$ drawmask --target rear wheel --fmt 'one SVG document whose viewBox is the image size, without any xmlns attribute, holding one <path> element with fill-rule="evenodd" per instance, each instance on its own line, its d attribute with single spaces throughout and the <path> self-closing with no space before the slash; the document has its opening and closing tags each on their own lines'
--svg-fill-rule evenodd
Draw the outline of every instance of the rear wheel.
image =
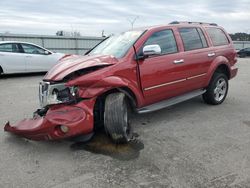
<svg viewBox="0 0 250 188">
<path fill-rule="evenodd" d="M 133 133 L 131 125 L 131 118 L 130 120 L 131 114 L 131 107 L 129 101 L 129 100 L 124 93 L 112 93 L 107 96 L 105 101 L 104 120 L 104 126 L 106 131 L 110 136 L 115 143 L 125 143 L 129 142 L 132 138 L 132 133 Z"/>
<path fill-rule="evenodd" d="M 215 72 L 213 76 L 207 89 L 206 93 L 203 94 L 203 98 L 205 102 L 209 104 L 216 105 L 221 104 L 225 99 L 227 95 L 228 91 L 228 80 L 227 76 L 223 73 Z"/>
<path fill-rule="evenodd" d="M 1 66 L 0 67 L 0 75 L 3 74 L 3 70 Z"/>
</svg>

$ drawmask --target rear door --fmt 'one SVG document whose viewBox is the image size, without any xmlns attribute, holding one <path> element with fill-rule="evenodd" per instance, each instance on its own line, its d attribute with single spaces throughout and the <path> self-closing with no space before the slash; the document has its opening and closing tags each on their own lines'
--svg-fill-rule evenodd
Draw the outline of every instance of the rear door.
<svg viewBox="0 0 250 188">
<path fill-rule="evenodd" d="M 186 77 L 188 86 L 186 92 L 198 89 L 205 87 L 207 73 L 209 68 L 211 64 L 215 58 L 215 54 L 213 50 L 209 47 L 208 42 L 203 31 L 200 27 L 180 27 L 178 29 L 183 46 L 183 50 L 182 55 L 185 60 L 186 67 L 185 68 L 187 72 Z"/>
<path fill-rule="evenodd" d="M 3 69 L 4 73 L 18 73 L 25 72 L 25 63 L 26 63 L 24 55 L 21 53 L 18 47 L 18 44 L 14 43 L 3 43 L 5 44 L 0 44 L 0 65 Z"/>
</svg>

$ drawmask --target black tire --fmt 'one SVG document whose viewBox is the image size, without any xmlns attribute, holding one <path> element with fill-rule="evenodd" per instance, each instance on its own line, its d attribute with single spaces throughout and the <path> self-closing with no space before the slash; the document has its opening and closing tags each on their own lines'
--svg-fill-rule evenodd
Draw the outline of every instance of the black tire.
<svg viewBox="0 0 250 188">
<path fill-rule="evenodd" d="M 215 72 L 213 76 L 207 89 L 206 93 L 203 94 L 203 100 L 208 104 L 214 105 L 218 105 L 222 103 L 225 99 L 227 95 L 228 91 L 228 87 L 229 87 L 228 83 L 228 79 L 226 75 L 224 73 L 216 72 Z"/>
<path fill-rule="evenodd" d="M 246 54 L 242 54 L 238 56 L 241 58 L 245 58 L 246 56 Z"/>
<path fill-rule="evenodd" d="M 0 67 L 0 75 L 3 74 L 3 70 L 1 66 Z"/>
<path fill-rule="evenodd" d="M 131 109 L 128 99 L 125 95 L 124 93 L 112 93 L 107 96 L 105 101 L 104 120 L 104 126 L 107 133 L 112 139 L 115 143 L 125 143 L 129 142 L 132 138 L 132 133 L 133 133 L 130 121 Z"/>
</svg>

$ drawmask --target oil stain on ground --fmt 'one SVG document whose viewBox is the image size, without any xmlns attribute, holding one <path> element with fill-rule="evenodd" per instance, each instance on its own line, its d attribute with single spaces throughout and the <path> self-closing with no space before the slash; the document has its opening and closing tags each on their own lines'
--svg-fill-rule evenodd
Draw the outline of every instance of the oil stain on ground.
<svg viewBox="0 0 250 188">
<path fill-rule="evenodd" d="M 85 150 L 93 153 L 106 155 L 120 160 L 131 160 L 139 157 L 140 153 L 140 149 L 141 150 L 144 148 L 144 144 L 137 138 L 136 137 L 139 136 L 135 134 L 135 138 L 127 144 L 117 144 L 113 143 L 109 137 L 105 134 L 105 133 L 101 132 L 100 133 L 96 133 L 90 141 L 84 143 L 80 142 L 72 144 L 71 147 L 72 150 Z"/>
</svg>

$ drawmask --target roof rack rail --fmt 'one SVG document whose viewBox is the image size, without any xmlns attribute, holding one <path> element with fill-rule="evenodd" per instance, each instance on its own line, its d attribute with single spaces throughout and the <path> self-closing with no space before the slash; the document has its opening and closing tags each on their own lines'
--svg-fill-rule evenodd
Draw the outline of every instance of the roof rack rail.
<svg viewBox="0 0 250 188">
<path fill-rule="evenodd" d="M 170 24 L 196 24 L 205 25 L 218 26 L 216 23 L 211 23 L 199 22 L 195 22 L 181 21 L 183 22 L 178 21 L 174 21 L 169 23 Z"/>
</svg>

